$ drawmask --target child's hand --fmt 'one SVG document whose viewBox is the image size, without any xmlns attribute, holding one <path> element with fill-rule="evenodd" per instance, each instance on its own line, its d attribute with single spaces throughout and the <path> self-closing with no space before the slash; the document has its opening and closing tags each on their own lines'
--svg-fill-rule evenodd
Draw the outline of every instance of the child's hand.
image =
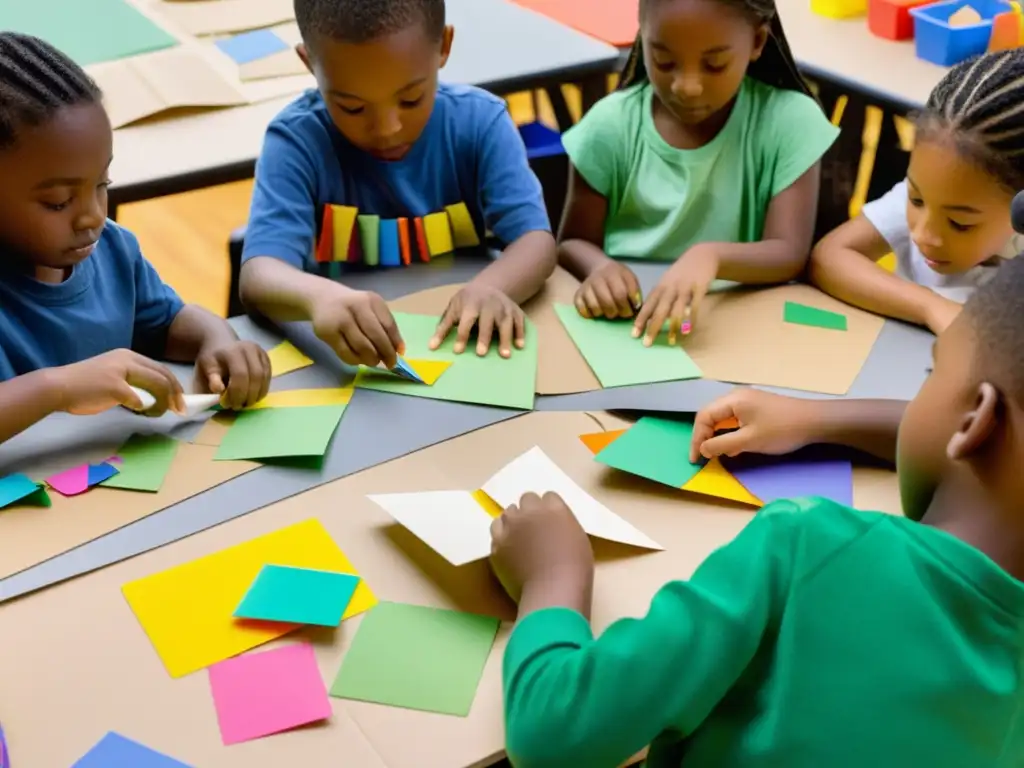
<svg viewBox="0 0 1024 768">
<path fill-rule="evenodd" d="M 512 505 L 492 523 L 492 568 L 511 598 L 518 602 L 524 591 L 530 584 L 551 586 L 557 589 L 567 587 L 576 588 L 588 594 L 593 578 L 593 553 L 588 537 L 564 501 L 557 494 L 547 493 L 542 498 L 531 492 L 523 496 L 518 506 Z"/>
<path fill-rule="evenodd" d="M 525 347 L 525 316 L 521 308 L 505 293 L 494 287 L 470 282 L 453 297 L 441 319 L 429 346 L 433 350 L 437 349 L 453 329 L 457 328 L 453 351 L 459 355 L 465 350 L 474 326 L 477 330 L 476 354 L 480 356 L 486 355 L 496 334 L 499 353 L 504 359 L 511 356 L 513 343 L 518 350 Z"/>
<path fill-rule="evenodd" d="M 582 284 L 575 294 L 574 303 L 580 315 L 586 318 L 631 318 L 641 306 L 643 301 L 641 289 L 634 273 L 624 264 L 609 258 L 606 263 L 592 272 Z"/>
<path fill-rule="evenodd" d="M 936 293 L 925 311 L 925 325 L 937 336 L 943 333 L 946 329 L 959 314 L 963 306 Z"/>
<path fill-rule="evenodd" d="M 246 341 L 235 341 L 230 343 L 201 350 L 196 360 L 196 386 L 199 391 L 221 395 L 221 406 L 230 410 L 238 410 L 261 401 L 268 393 L 271 377 L 271 365 L 267 353 L 255 343 Z"/>
<path fill-rule="evenodd" d="M 646 301 L 638 314 L 633 331 L 634 338 L 644 335 L 643 343 L 650 347 L 664 328 L 665 322 L 669 320 L 668 343 L 675 345 L 678 332 L 684 335 L 689 334 L 700 304 L 717 274 L 719 265 L 717 255 L 712 248 L 700 244 L 689 249 L 665 274 Z"/>
<path fill-rule="evenodd" d="M 173 373 L 165 366 L 127 349 L 118 349 L 81 362 L 49 370 L 49 377 L 57 389 L 59 400 L 58 410 L 77 415 L 93 415 L 121 406 L 140 412 L 144 405 L 137 393 L 132 390 L 133 385 L 155 396 L 156 404 L 145 413 L 152 416 L 162 416 L 168 409 L 182 415 L 186 411 L 182 386 Z"/>
<path fill-rule="evenodd" d="M 733 457 L 742 453 L 755 453 L 777 455 L 789 453 L 801 448 L 813 441 L 813 427 L 817 420 L 814 401 L 788 397 L 751 389 L 736 389 L 702 409 L 695 418 L 689 461 L 695 463 L 701 456 L 708 459 L 723 456 Z M 715 435 L 716 426 L 732 419 L 738 420 L 739 427 L 736 431 Z"/>
<path fill-rule="evenodd" d="M 341 360 L 350 365 L 364 365 L 375 368 L 382 361 L 389 370 L 395 366 L 398 355 L 403 354 L 405 346 L 395 320 L 383 299 L 376 293 L 335 286 L 339 289 L 315 300 L 311 314 L 312 325 L 315 335 L 332 348 Z"/>
</svg>

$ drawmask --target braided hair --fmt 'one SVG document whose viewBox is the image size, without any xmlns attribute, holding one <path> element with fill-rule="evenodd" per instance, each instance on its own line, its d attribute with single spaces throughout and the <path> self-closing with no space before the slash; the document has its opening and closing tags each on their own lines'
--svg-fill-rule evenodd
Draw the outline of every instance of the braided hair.
<svg viewBox="0 0 1024 768">
<path fill-rule="evenodd" d="M 721 0 L 732 4 L 750 16 L 756 24 L 769 24 L 768 40 L 760 58 L 749 65 L 749 75 L 773 87 L 797 91 L 813 97 L 805 81 L 800 75 L 776 10 L 775 0 Z M 622 73 L 619 88 L 624 89 L 649 79 L 644 62 L 642 39 L 638 32 Z M 646 8 L 651 4 L 662 0 L 640 0 L 640 14 L 642 19 Z"/>
<path fill-rule="evenodd" d="M 98 103 L 101 98 L 100 89 L 84 71 L 68 57 L 46 42 L 31 36 L 6 31 L 0 33 L 0 149 L 15 144 L 20 127 L 41 125 L 62 108 L 85 103 Z"/>
<path fill-rule="evenodd" d="M 957 148 L 1012 192 L 1024 189 L 1024 49 L 1019 48 L 984 55 L 953 67 L 934 89 L 923 112 L 917 116 L 916 124 L 919 138 L 941 137 L 955 141 Z"/>
</svg>

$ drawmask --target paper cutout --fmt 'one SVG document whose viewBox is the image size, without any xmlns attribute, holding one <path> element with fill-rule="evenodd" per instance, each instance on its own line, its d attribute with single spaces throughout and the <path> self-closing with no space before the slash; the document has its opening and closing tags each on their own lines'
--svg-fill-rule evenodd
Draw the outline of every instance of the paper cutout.
<svg viewBox="0 0 1024 768">
<path fill-rule="evenodd" d="M 784 321 L 790 323 L 833 330 L 847 331 L 847 317 L 841 314 L 793 302 L 787 301 L 784 306 Z"/>
<path fill-rule="evenodd" d="M 500 517 L 505 510 L 499 505 L 482 489 L 478 489 L 471 494 L 473 498 L 489 517 L 493 519 Z"/>
<path fill-rule="evenodd" d="M 493 520 L 481 507 L 474 495 L 466 491 L 434 491 L 430 492 L 369 495 L 370 499 L 410 532 L 453 565 L 458 566 L 489 557 L 491 549 L 490 527 Z"/>
<path fill-rule="evenodd" d="M 51 476 L 46 479 L 48 485 L 62 495 L 68 497 L 78 495 L 118 474 L 119 470 L 113 465 L 105 463 L 77 466 Z"/>
<path fill-rule="evenodd" d="M 599 453 L 606 447 L 617 439 L 622 435 L 626 433 L 626 429 L 621 430 L 607 431 L 580 435 L 580 439 L 590 452 L 595 455 Z"/>
<path fill-rule="evenodd" d="M 286 374 L 313 365 L 314 361 L 299 350 L 291 342 L 285 341 L 268 351 L 271 364 L 272 373 L 274 377 Z"/>
<path fill-rule="evenodd" d="M 350 401 L 353 391 L 352 386 L 335 388 L 286 390 L 269 393 L 264 399 L 249 407 L 245 410 L 256 410 L 268 408 L 288 408 L 322 406 L 334 406 L 347 405 Z"/>
<path fill-rule="evenodd" d="M 231 745 L 259 738 L 330 718 L 332 711 L 325 684 L 321 678 L 313 648 L 309 643 L 302 643 L 232 658 L 212 666 L 208 671 L 210 683 L 223 743 Z"/>
<path fill-rule="evenodd" d="M 681 346 L 669 346 L 663 333 L 651 347 L 645 347 L 641 340 L 632 337 L 632 320 L 583 319 L 574 306 L 557 304 L 554 308 L 562 324 L 601 384 L 605 388 L 700 378 L 703 373 Z"/>
<path fill-rule="evenodd" d="M 399 355 L 396 360 L 396 364 L 392 370 L 395 374 L 418 383 L 425 383 L 421 376 Z"/>
<path fill-rule="evenodd" d="M 157 493 L 162 486 L 176 456 L 180 445 L 178 441 L 164 435 L 133 435 L 119 450 L 120 465 L 118 473 L 102 483 L 105 487 Z"/>
<path fill-rule="evenodd" d="M 191 768 L 184 763 L 155 751 L 139 743 L 113 732 L 108 732 L 88 753 L 73 764 L 72 768 Z"/>
<path fill-rule="evenodd" d="M 273 55 L 289 48 L 287 44 L 270 29 L 261 29 L 216 41 L 216 46 L 237 64 L 242 65 Z"/>
<path fill-rule="evenodd" d="M 320 234 L 320 238 L 316 248 L 315 256 L 317 263 L 327 263 L 334 261 L 334 248 L 333 244 L 334 236 L 333 213 L 332 206 L 326 204 L 323 210 Z"/>
<path fill-rule="evenodd" d="M 477 233 L 475 225 L 467 206 L 463 202 L 453 205 L 447 206 L 445 210 L 448 214 L 452 231 L 455 248 L 475 247 L 480 245 L 480 239 Z"/>
<path fill-rule="evenodd" d="M 364 262 L 369 266 L 377 266 L 380 262 L 380 228 L 381 220 L 379 216 L 373 215 L 358 215 L 357 221 L 363 253 Z"/>
<path fill-rule="evenodd" d="M 589 535 L 646 549 L 659 550 L 664 549 L 645 534 L 614 513 L 586 492 L 567 475 L 538 447 L 534 447 L 508 464 L 483 485 L 482 490 L 502 508 L 518 503 L 524 493 L 531 492 L 541 495 L 547 492 L 557 493 L 566 503 Z"/>
<path fill-rule="evenodd" d="M 253 460 L 300 457 L 321 457 L 326 453 L 333 435 L 345 411 L 346 405 L 324 405 L 318 406 L 279 408 L 267 408 L 242 411 L 238 414 L 222 441 L 214 458 L 219 461 L 244 459 Z"/>
<path fill-rule="evenodd" d="M 263 567 L 233 614 L 239 618 L 322 626 L 338 626 L 361 578 L 351 574 L 270 564 Z"/>
<path fill-rule="evenodd" d="M 418 254 L 422 262 L 429 263 L 431 255 L 429 249 L 427 241 L 423 218 L 417 216 L 414 220 L 414 228 Z"/>
<path fill-rule="evenodd" d="M 419 359 L 415 360 L 405 359 L 405 363 L 417 374 L 423 383 L 429 386 L 433 386 L 448 369 L 452 365 L 452 361 L 438 360 L 425 360 Z"/>
<path fill-rule="evenodd" d="M 408 266 L 411 262 L 410 243 L 409 220 L 403 216 L 398 219 L 398 229 L 401 260 L 402 264 Z"/>
<path fill-rule="evenodd" d="M 643 417 L 620 437 L 597 454 L 596 460 L 608 466 L 676 488 L 681 488 L 701 470 L 701 464 L 691 464 L 688 459 L 692 441 L 693 423 L 648 417 Z"/>
<path fill-rule="evenodd" d="M 353 574 L 359 574 L 318 520 L 311 519 L 124 585 L 123 594 L 171 676 L 177 678 L 239 654 L 282 636 L 296 628 L 294 624 L 236 620 L 232 614 L 265 564 L 272 564 Z M 361 580 L 345 612 L 344 619 L 360 614 L 376 604 L 376 599 L 365 580 Z"/>
<path fill-rule="evenodd" d="M 717 432 L 735 429 L 739 429 L 740 425 L 738 418 L 734 417 L 730 417 L 715 425 L 715 431 Z"/>
<path fill-rule="evenodd" d="M 352 244 L 354 239 L 356 218 L 358 212 L 356 208 L 349 206 L 332 205 L 332 243 L 333 261 L 340 262 L 349 260 Z"/>
<path fill-rule="evenodd" d="M 779 499 L 807 496 L 820 496 L 847 506 L 853 506 L 852 462 L 840 460 L 821 460 L 787 457 L 781 458 L 753 456 L 742 456 L 725 462 L 729 471 L 749 492 L 766 504 Z"/>
<path fill-rule="evenodd" d="M 437 256 L 444 255 L 453 251 L 454 247 L 451 228 L 447 213 L 435 213 L 424 217 L 423 221 L 426 237 L 431 256 Z"/>
<path fill-rule="evenodd" d="M 346 654 L 330 692 L 330 696 L 373 702 L 410 709 L 462 716 L 468 715 L 500 624 L 497 618 L 428 607 L 382 602 L 363 619 L 350 649 Z"/>
<path fill-rule="evenodd" d="M 0 478 L 0 510 L 19 503 L 32 506 L 50 507 L 52 503 L 45 486 L 32 480 L 24 474 L 17 473 Z"/>
<path fill-rule="evenodd" d="M 431 351 L 428 344 L 435 332 L 438 320 L 436 316 L 394 312 L 393 316 L 399 327 L 407 348 L 407 361 L 420 360 L 449 363 L 451 367 L 428 388 L 373 369 L 360 368 L 354 387 L 434 399 L 528 410 L 533 407 L 537 365 L 537 329 L 528 319 L 526 323 L 526 346 L 523 350 L 515 349 L 510 359 L 501 358 L 495 343 L 484 358 L 476 355 L 472 346 L 459 356 L 452 351 L 456 333 L 450 333 L 439 350 Z"/>
<path fill-rule="evenodd" d="M 381 219 L 379 230 L 379 265 L 385 267 L 395 267 L 400 266 L 402 262 L 399 238 L 398 220 Z"/>
<path fill-rule="evenodd" d="M 718 457 L 708 461 L 698 473 L 683 486 L 681 490 L 725 499 L 758 507 L 762 506 L 762 502 L 738 481 L 722 464 Z"/>
</svg>

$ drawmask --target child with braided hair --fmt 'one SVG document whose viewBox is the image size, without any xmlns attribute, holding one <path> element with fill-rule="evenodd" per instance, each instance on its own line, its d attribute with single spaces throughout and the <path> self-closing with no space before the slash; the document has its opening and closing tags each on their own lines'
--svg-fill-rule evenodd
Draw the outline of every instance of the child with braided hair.
<svg viewBox="0 0 1024 768">
<path fill-rule="evenodd" d="M 702 297 L 715 277 L 751 284 L 785 283 L 802 273 L 813 242 L 821 158 L 839 135 L 797 72 L 773 0 L 640 0 L 640 29 L 618 91 L 601 100 L 563 139 L 572 165 L 570 188 L 560 231 L 559 262 L 583 282 L 574 302 L 583 317 L 635 318 L 634 335 L 651 345 L 669 319 L 668 342 L 689 331 Z M 649 297 L 642 298 L 636 276 L 620 259 L 630 258 L 675 262 Z"/>
<path fill-rule="evenodd" d="M 906 178 L 883 197 L 867 204 L 859 217 L 837 228 L 816 246 L 810 264 L 810 278 L 819 288 L 846 302 L 874 312 L 924 326 L 937 334 L 947 327 L 971 293 L 992 277 L 998 265 L 1024 247 L 1024 238 L 1013 233 L 1009 209 L 1014 195 L 1024 187 L 1024 48 L 986 55 L 957 65 L 937 85 L 916 122 L 916 139 Z M 894 251 L 897 265 L 895 275 L 876 268 L 873 262 Z"/>
</svg>

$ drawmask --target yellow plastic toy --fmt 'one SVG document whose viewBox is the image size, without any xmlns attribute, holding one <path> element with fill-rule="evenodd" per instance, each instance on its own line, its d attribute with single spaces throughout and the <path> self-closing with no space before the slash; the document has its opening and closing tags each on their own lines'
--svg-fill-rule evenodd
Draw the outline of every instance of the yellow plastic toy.
<svg viewBox="0 0 1024 768">
<path fill-rule="evenodd" d="M 811 0 L 811 8 L 812 12 L 830 19 L 844 19 L 858 16 L 867 15 L 867 0 Z"/>
</svg>

